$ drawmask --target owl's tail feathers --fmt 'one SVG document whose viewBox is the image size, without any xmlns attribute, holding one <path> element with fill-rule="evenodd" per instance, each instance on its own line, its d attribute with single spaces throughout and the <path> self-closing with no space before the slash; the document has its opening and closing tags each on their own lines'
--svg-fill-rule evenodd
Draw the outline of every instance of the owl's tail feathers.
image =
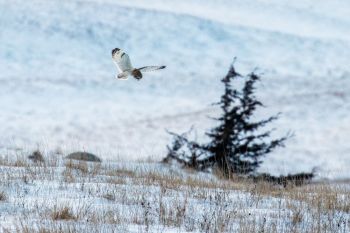
<svg viewBox="0 0 350 233">
<path fill-rule="evenodd" d="M 144 72 L 149 72 L 158 70 L 166 68 L 166 66 L 144 66 L 146 67 L 142 67 L 137 70 Z"/>
</svg>

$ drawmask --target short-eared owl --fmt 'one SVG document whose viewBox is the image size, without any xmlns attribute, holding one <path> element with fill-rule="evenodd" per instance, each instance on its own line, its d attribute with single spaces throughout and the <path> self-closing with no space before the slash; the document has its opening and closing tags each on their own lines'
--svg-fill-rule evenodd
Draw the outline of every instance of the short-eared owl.
<svg viewBox="0 0 350 233">
<path fill-rule="evenodd" d="M 121 79 L 127 79 L 129 75 L 133 76 L 135 79 L 140 80 L 142 77 L 142 72 L 154 71 L 157 70 L 163 69 L 167 66 L 147 66 L 139 68 L 134 68 L 131 63 L 128 55 L 120 49 L 116 48 L 112 50 L 112 58 L 118 68 L 119 72 L 119 73 L 116 78 Z"/>
</svg>

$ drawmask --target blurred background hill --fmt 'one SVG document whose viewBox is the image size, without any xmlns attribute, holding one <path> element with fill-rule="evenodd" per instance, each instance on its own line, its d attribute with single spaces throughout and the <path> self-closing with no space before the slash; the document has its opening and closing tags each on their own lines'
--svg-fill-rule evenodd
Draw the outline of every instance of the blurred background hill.
<svg viewBox="0 0 350 233">
<path fill-rule="evenodd" d="M 217 116 L 218 110 L 212 103 L 217 101 L 223 88 L 219 81 L 226 73 L 233 57 L 237 57 L 236 68 L 244 74 L 257 68 L 264 74 L 258 90 L 259 99 L 267 106 L 258 113 L 263 117 L 282 111 L 280 119 L 275 124 L 275 135 L 284 135 L 289 129 L 296 135 L 287 142 L 287 147 L 278 150 L 268 157 L 260 170 L 278 174 L 308 170 L 316 166 L 321 167 L 323 176 L 334 178 L 349 177 L 350 161 L 350 52 L 350 2 L 345 0 L 325 1 L 305 1 L 251 0 L 247 1 L 209 0 L 172 1 L 168 0 L 132 1 L 93 0 L 51 1 L 36 1 L 0 0 L 0 153 L 16 153 L 20 150 L 32 150 L 38 147 L 48 151 L 61 150 L 65 152 L 84 150 L 96 153 L 105 159 L 136 160 L 150 158 L 157 160 L 163 158 L 170 138 L 165 129 L 180 133 L 193 126 L 198 132 L 202 132 L 214 124 L 207 116 Z M 165 71 L 145 75 L 140 82 L 134 80 L 120 81 L 114 79 L 117 70 L 112 61 L 110 51 L 116 47 L 123 48 L 130 56 L 134 66 L 155 65 L 168 65 Z"/>
</svg>

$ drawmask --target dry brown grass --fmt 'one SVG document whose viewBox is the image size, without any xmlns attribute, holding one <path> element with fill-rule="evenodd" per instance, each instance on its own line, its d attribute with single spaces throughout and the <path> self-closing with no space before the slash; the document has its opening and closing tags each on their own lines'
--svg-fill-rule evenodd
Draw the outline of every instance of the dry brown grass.
<svg viewBox="0 0 350 233">
<path fill-rule="evenodd" d="M 76 220 L 77 218 L 77 216 L 73 214 L 71 208 L 68 206 L 59 207 L 55 206 L 50 215 L 52 220 L 56 220 L 54 221 L 61 220 Z"/>
<path fill-rule="evenodd" d="M 3 188 L 10 188 L 12 195 L 5 204 L 12 204 L 19 210 L 23 210 L 23 225 L 17 228 L 16 232 L 99 232 L 98 226 L 104 225 L 106 233 L 121 226 L 119 232 L 126 232 L 124 226 L 135 224 L 140 227 L 138 232 L 161 232 L 166 228 L 176 229 L 180 232 L 190 231 L 205 232 L 282 232 L 316 232 L 347 232 L 350 226 L 350 221 L 346 214 L 350 214 L 350 206 L 349 185 L 322 183 L 314 183 L 299 187 L 289 186 L 285 188 L 279 185 L 263 182 L 254 183 L 246 179 L 234 177 L 230 180 L 221 179 L 213 176 L 199 175 L 194 171 L 167 169 L 149 168 L 140 164 L 131 166 L 120 164 L 90 163 L 78 161 L 68 161 L 52 158 L 52 163 L 48 158 L 44 165 L 30 164 L 25 164 L 25 168 L 15 167 L 15 162 L 5 161 L 10 164 L 0 176 Z M 58 191 L 63 192 L 69 204 L 57 205 L 53 208 L 45 207 L 45 203 L 28 204 L 25 193 L 29 186 L 34 190 L 44 191 L 35 182 L 59 183 L 59 187 L 52 185 L 52 192 Z M 37 225 L 33 228 L 32 212 L 35 220 L 40 215 Z M 0 227 L 0 231 L 6 232 L 5 228 Z M 156 225 L 162 229 L 154 229 Z M 71 190 L 74 195 L 69 194 Z"/>
<path fill-rule="evenodd" d="M 135 177 L 136 174 L 135 171 L 129 170 L 131 169 L 122 168 L 112 169 L 114 168 L 109 168 L 108 170 L 107 168 L 105 174 L 109 176 L 126 177 Z"/>
<path fill-rule="evenodd" d="M 74 181 L 76 180 L 74 175 L 73 174 L 73 170 L 71 168 L 67 168 L 66 166 L 66 168 L 62 173 L 63 178 L 65 182 L 70 183 L 76 182 Z"/>
<path fill-rule="evenodd" d="M 216 189 L 225 189 L 234 190 L 241 189 L 241 185 L 245 185 L 241 182 L 235 182 L 227 180 L 221 180 L 213 178 L 209 179 L 205 179 L 198 177 L 194 175 L 190 176 L 184 176 L 180 174 L 168 174 L 160 173 L 156 171 L 150 171 L 132 175 L 134 176 L 134 180 L 137 184 L 148 185 L 159 185 L 166 188 L 171 189 L 178 189 L 182 187 L 187 188 L 193 188 Z"/>
<path fill-rule="evenodd" d="M 78 227 L 74 226 L 62 227 L 62 225 L 54 225 L 52 224 L 48 226 L 46 225 L 38 226 L 34 227 L 29 225 L 27 225 L 24 223 L 23 223 L 18 226 L 16 226 L 14 231 L 9 229 L 4 228 L 3 231 L 5 233 L 14 233 L 12 232 L 19 233 L 79 233 L 82 232 L 76 228 Z"/>
<path fill-rule="evenodd" d="M 302 201 L 309 204 L 314 207 L 319 209 L 321 211 L 341 211 L 346 213 L 350 213 L 350 193 L 348 188 L 343 188 L 340 186 L 325 184 L 312 184 L 297 188 L 289 190 L 290 191 L 284 193 L 285 196 L 290 199 Z"/>
<path fill-rule="evenodd" d="M 1 166 L 18 167 L 28 167 L 29 165 L 29 164 L 24 156 L 17 156 L 15 160 L 11 159 L 7 157 L 2 157 L 0 160 L 0 164 Z"/>
<path fill-rule="evenodd" d="M 88 174 L 89 172 L 89 168 L 87 162 L 83 161 L 77 161 L 69 160 L 65 163 L 66 169 L 77 170 L 84 174 Z"/>
</svg>

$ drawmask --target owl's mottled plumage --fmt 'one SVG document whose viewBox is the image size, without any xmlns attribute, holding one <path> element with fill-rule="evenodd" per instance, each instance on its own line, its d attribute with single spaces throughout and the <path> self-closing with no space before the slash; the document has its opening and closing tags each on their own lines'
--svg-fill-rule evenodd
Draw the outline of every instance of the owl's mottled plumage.
<svg viewBox="0 0 350 233">
<path fill-rule="evenodd" d="M 128 55 L 120 49 L 116 48 L 112 50 L 112 58 L 117 67 L 119 71 L 119 73 L 117 77 L 119 79 L 127 79 L 129 75 L 131 75 L 136 79 L 140 80 L 143 76 L 142 77 L 142 72 L 154 71 L 156 70 L 163 69 L 167 66 L 147 66 L 139 68 L 134 68 L 131 63 Z"/>
</svg>

